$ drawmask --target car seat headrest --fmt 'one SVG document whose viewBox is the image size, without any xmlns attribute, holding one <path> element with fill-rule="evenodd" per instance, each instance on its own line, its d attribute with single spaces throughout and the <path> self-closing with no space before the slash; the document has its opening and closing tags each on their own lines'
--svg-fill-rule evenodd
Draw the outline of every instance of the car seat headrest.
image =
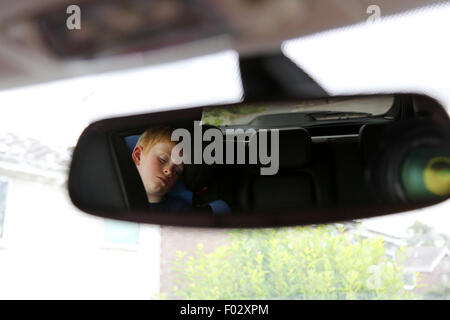
<svg viewBox="0 0 450 320">
<path fill-rule="evenodd" d="M 371 155 L 374 151 L 374 147 L 379 141 L 387 125 L 386 123 L 374 123 L 372 124 L 365 124 L 360 128 L 359 133 L 359 146 L 365 161 L 368 161 Z"/>
<path fill-rule="evenodd" d="M 187 189 L 194 192 L 198 192 L 210 184 L 213 180 L 215 176 L 217 165 L 215 164 L 208 165 L 203 162 L 203 160 L 201 164 L 194 164 L 194 143 L 191 143 L 191 149 L 192 163 L 188 164 L 184 164 L 183 180 Z M 203 134 L 207 130 L 211 128 L 218 129 L 217 127 L 210 125 L 201 125 Z M 203 141 L 202 150 L 202 155 L 205 148 L 210 142 Z M 191 131 L 191 136 L 194 137 L 195 136 Z"/>
<path fill-rule="evenodd" d="M 279 132 L 279 161 L 280 169 L 292 169 L 301 167 L 307 165 L 310 161 L 312 157 L 311 144 L 311 138 L 307 130 L 303 128 L 297 128 L 299 129 L 281 130 Z"/>
<path fill-rule="evenodd" d="M 300 168 L 308 164 L 312 158 L 311 143 L 311 138 L 308 132 L 303 128 L 297 128 L 299 129 L 285 130 L 279 130 L 279 165 L 280 169 L 291 169 Z M 186 187 L 190 190 L 196 192 L 201 190 L 212 182 L 220 165 L 194 164 L 185 164 L 184 179 Z M 267 135 L 268 143 L 268 150 L 267 155 L 273 159 L 271 148 L 270 134 L 269 131 Z M 249 148 L 247 148 L 245 158 L 247 162 L 249 158 Z M 247 163 L 247 165 L 253 170 L 257 168 Z M 224 144 L 224 153 L 226 148 Z"/>
</svg>

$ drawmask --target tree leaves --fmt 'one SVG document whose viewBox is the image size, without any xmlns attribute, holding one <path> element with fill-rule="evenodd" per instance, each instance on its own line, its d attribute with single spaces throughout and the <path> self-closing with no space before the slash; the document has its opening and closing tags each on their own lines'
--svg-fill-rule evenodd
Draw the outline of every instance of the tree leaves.
<svg viewBox="0 0 450 320">
<path fill-rule="evenodd" d="M 319 226 L 312 228 L 293 228 L 246 230 L 237 230 L 230 232 L 231 244 L 217 248 L 207 255 L 201 247 L 188 259 L 181 253 L 177 255 L 177 288 L 175 292 L 178 297 L 186 299 L 390 299 L 412 297 L 404 288 L 402 267 L 399 262 L 387 261 L 382 238 L 361 239 L 333 226 Z"/>
</svg>

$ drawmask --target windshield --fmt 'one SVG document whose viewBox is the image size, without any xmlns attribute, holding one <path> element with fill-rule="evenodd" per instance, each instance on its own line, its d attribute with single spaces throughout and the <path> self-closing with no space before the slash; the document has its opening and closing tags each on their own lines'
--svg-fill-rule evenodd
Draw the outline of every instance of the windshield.
<svg viewBox="0 0 450 320">
<path fill-rule="evenodd" d="M 71 150 L 84 127 L 90 122 L 108 116 L 155 111 L 182 105 L 203 105 L 238 101 L 242 94 L 233 67 L 237 62 L 203 56 L 197 60 L 113 74 L 108 74 L 1 92 L 0 183 L 0 299 L 135 299 L 170 298 L 215 299 L 285 298 L 290 299 L 380 299 L 387 298 L 450 299 L 450 202 L 399 215 L 318 227 L 242 230 L 220 230 L 166 227 L 106 220 L 86 214 L 74 207 L 67 194 L 67 179 Z M 394 19 L 369 27 L 361 25 L 318 37 L 305 37 L 299 42 L 300 49 L 290 53 L 332 94 L 349 94 L 350 90 L 361 92 L 408 90 L 425 92 L 450 105 L 450 82 L 444 78 L 450 73 L 450 47 L 444 39 L 450 25 L 450 6 L 436 12 L 407 14 L 407 22 Z M 385 113 L 361 108 L 338 110 L 379 114 Z M 246 123 L 259 115 L 256 111 Z M 413 64 L 415 73 L 408 72 Z"/>
<path fill-rule="evenodd" d="M 202 123 L 219 126 L 250 125 L 256 126 L 261 125 L 285 125 L 305 123 L 312 123 L 316 121 L 336 121 L 379 116 L 384 114 L 392 107 L 394 100 L 394 96 L 391 95 L 381 96 L 350 98 L 335 98 L 299 101 L 295 103 L 261 104 L 252 104 L 240 106 L 204 108 L 202 116 Z"/>
</svg>

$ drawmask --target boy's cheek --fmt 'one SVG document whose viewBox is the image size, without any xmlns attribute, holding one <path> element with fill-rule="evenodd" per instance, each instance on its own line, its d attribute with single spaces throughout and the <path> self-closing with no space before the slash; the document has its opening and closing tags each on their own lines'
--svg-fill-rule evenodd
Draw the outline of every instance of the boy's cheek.
<svg viewBox="0 0 450 320">
<path fill-rule="evenodd" d="M 141 164 L 138 168 L 139 170 L 140 176 L 144 183 L 144 185 L 152 184 L 152 179 L 153 179 L 155 175 L 155 171 L 154 164 L 150 163 L 152 162 L 146 161 L 148 162 L 141 162 Z"/>
<path fill-rule="evenodd" d="M 146 163 L 145 164 L 145 169 L 148 175 L 154 175 L 157 173 L 158 169 L 158 162 L 153 159 L 147 159 Z"/>
</svg>

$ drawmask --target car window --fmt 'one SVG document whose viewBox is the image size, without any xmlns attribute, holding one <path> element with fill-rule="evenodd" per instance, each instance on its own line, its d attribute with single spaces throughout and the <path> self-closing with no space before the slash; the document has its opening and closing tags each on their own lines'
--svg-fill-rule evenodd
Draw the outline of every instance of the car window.
<svg viewBox="0 0 450 320">
<path fill-rule="evenodd" d="M 80 212 L 71 204 L 66 187 L 71 147 L 53 147 L 22 136 L 20 132 L 0 141 L 0 169 L 4 178 L 0 179 L 2 212 L 8 212 L 8 223 L 2 231 L 8 234 L 8 242 L 0 242 L 2 265 L 0 297 L 55 298 L 124 298 L 153 299 L 411 299 L 448 298 L 450 272 L 448 202 L 412 213 L 319 226 L 259 229 L 218 230 L 145 225 L 102 219 Z M 14 182 L 15 188 L 10 190 L 4 181 Z M 8 202 L 4 201 L 7 192 Z"/>
<path fill-rule="evenodd" d="M 202 122 L 206 124 L 223 126 L 240 125 L 253 125 L 257 120 L 269 125 L 281 122 L 286 123 L 288 119 L 296 115 L 305 115 L 302 121 L 295 116 L 296 123 L 300 122 L 310 124 L 322 121 L 336 121 L 372 117 L 385 114 L 391 107 L 394 100 L 394 96 L 380 96 L 378 97 L 344 98 L 337 98 L 323 99 L 312 101 L 298 101 L 297 103 L 273 104 L 256 104 L 231 107 L 226 107 L 204 108 L 202 115 Z M 284 121 L 277 120 L 282 117 Z"/>
<path fill-rule="evenodd" d="M 373 219 L 318 226 L 248 230 L 216 230 L 113 223 L 81 212 L 72 205 L 67 193 L 67 178 L 71 152 L 81 131 L 90 122 L 102 117 L 119 114 L 157 110 L 182 106 L 235 102 L 242 97 L 242 89 L 235 72 L 235 54 L 225 53 L 226 59 L 219 62 L 213 56 L 190 60 L 183 66 L 173 64 L 115 74 L 110 74 L 0 92 L 2 132 L 0 144 L 0 226 L 5 239 L 0 239 L 0 298 L 159 299 L 254 299 L 415 299 L 450 299 L 450 239 L 449 201 L 419 211 Z M 419 90 L 437 97 L 448 106 L 450 101 L 448 81 L 438 75 L 450 74 L 449 49 L 440 30 L 448 30 L 449 7 L 442 7 L 439 12 L 409 14 L 410 24 L 387 22 L 378 26 L 358 26 L 344 35 L 339 31 L 317 37 L 309 37 L 297 43 L 301 48 L 300 52 L 288 51 L 323 87 L 333 94 L 355 93 L 373 90 L 392 92 L 399 90 Z M 404 38 L 404 30 L 408 30 L 414 41 L 397 41 Z M 433 58 L 425 63 L 423 57 L 433 51 Z M 204 61 L 210 61 L 205 71 L 200 67 Z M 3 201 L 5 192 L 4 180 L 9 182 L 6 187 L 7 201 Z M 409 73 L 412 64 L 417 72 L 416 76 Z M 369 29 L 370 37 L 360 31 Z M 360 45 L 362 41 L 370 41 L 366 46 Z"/>
</svg>

